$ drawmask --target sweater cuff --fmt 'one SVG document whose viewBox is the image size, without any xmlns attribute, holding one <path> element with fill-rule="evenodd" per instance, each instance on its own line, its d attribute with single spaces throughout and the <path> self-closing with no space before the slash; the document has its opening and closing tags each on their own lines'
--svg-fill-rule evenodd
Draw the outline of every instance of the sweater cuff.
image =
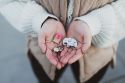
<svg viewBox="0 0 125 83">
<path fill-rule="evenodd" d="M 107 5 L 103 7 L 93 11 L 88 14 L 87 15 L 76 18 L 77 19 L 81 20 L 87 23 L 90 28 L 90 29 L 92 33 L 92 37 L 93 35 L 92 39 L 92 43 L 97 47 L 102 47 L 104 48 L 112 45 L 113 43 L 113 38 L 114 32 L 116 25 L 117 18 L 115 17 L 117 17 L 116 14 L 115 14 L 113 9 L 112 6 L 108 5 Z"/>
<path fill-rule="evenodd" d="M 35 2 L 34 1 L 29 3 L 28 3 L 25 8 L 22 12 L 22 15 L 20 17 L 20 23 L 19 23 L 21 28 L 25 31 L 22 31 L 27 34 L 33 34 L 37 35 L 40 31 L 40 30 L 42 23 L 44 23 L 45 20 L 49 17 L 59 20 L 58 19 L 56 16 L 50 14 L 39 5 Z"/>
<path fill-rule="evenodd" d="M 38 35 L 39 31 L 40 33 L 41 27 L 46 20 L 47 19 L 50 17 L 55 19 L 58 20 L 58 18 L 56 16 L 49 14 L 46 12 L 45 13 L 41 13 L 35 14 L 37 15 L 33 18 L 32 19 L 32 25 L 33 31 L 37 33 Z"/>
<path fill-rule="evenodd" d="M 49 17 L 59 20 L 58 19 L 57 17 L 46 12 L 46 11 L 42 6 L 38 4 L 34 1 L 21 0 L 19 1 L 6 2 L 6 4 L 2 5 L 0 8 L 0 12 L 13 27 L 19 31 L 26 34 L 27 35 L 37 35 L 39 33 L 42 23 Z"/>
<path fill-rule="evenodd" d="M 86 25 L 87 23 L 91 31 L 92 36 L 96 35 L 100 32 L 102 25 L 101 27 L 101 23 L 99 19 L 97 18 L 98 16 L 97 17 L 95 13 L 93 16 L 93 13 L 89 13 L 91 14 L 88 14 L 84 16 L 77 17 L 73 20 L 80 20 L 86 23 Z"/>
</svg>

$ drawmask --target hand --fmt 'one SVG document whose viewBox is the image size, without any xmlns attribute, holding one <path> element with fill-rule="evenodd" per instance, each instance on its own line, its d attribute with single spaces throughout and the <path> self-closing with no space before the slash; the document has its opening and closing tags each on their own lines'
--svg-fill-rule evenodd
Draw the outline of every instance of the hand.
<svg viewBox="0 0 125 83">
<path fill-rule="evenodd" d="M 65 47 L 63 51 L 61 53 L 61 62 L 65 64 L 68 64 L 66 63 L 70 64 L 74 63 L 76 61 L 83 56 L 83 55 L 87 50 L 90 46 L 91 45 L 91 41 L 92 37 L 90 30 L 87 24 L 82 21 L 73 21 L 70 25 L 67 33 L 67 37 L 74 38 L 78 41 L 78 45 L 77 48 L 69 48 Z"/>
<path fill-rule="evenodd" d="M 38 37 L 38 42 L 41 49 L 44 54 L 45 52 L 47 59 L 48 57 L 49 61 L 59 69 L 60 69 L 62 64 L 60 62 L 58 59 L 58 55 L 59 56 L 57 53 L 53 52 L 53 48 L 57 46 L 57 44 L 53 42 L 53 39 L 56 33 L 59 33 L 63 35 L 64 38 L 65 36 L 65 31 L 63 26 L 62 23 L 53 19 L 48 19 L 43 25 L 41 29 L 41 31 Z M 61 42 L 61 39 L 58 41 Z"/>
</svg>

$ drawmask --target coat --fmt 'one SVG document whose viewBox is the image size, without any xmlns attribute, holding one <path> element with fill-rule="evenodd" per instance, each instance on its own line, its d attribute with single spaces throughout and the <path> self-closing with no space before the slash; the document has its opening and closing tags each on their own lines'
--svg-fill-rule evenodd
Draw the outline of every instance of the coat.
<svg viewBox="0 0 125 83">
<path fill-rule="evenodd" d="M 88 50 L 85 56 L 84 54 L 83 57 L 79 59 L 79 61 L 80 77 L 79 75 L 80 82 L 84 82 L 91 78 L 94 74 L 95 74 L 102 68 L 107 64 L 112 61 L 115 55 L 116 48 L 117 47 L 113 45 L 113 46 L 106 48 L 98 48 L 93 45 L 91 45 L 91 46 Z M 55 72 L 56 68 L 49 62 L 45 55 L 45 54 L 42 53 L 39 46 L 38 45 L 38 39 L 33 37 L 29 36 L 28 42 L 28 46 L 30 50 L 34 56 L 39 62 L 48 76 L 49 76 L 49 78 L 53 80 L 55 76 L 56 73 Z M 46 10 L 47 11 L 52 14 L 59 18 L 61 22 L 65 25 L 66 25 L 67 9 L 67 0 L 36 0 L 37 2 L 38 3 L 43 6 Z M 74 0 L 73 18 L 78 17 L 84 15 L 97 8 L 104 6 L 104 5 L 112 2 L 112 0 Z"/>
</svg>

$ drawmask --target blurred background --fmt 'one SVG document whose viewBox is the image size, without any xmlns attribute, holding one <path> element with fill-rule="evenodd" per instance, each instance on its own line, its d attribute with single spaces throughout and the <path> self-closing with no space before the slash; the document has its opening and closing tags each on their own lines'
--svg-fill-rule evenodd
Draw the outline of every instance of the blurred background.
<svg viewBox="0 0 125 83">
<path fill-rule="evenodd" d="M 38 82 L 37 79 L 34 74 L 31 67 L 30 63 L 26 54 L 27 53 L 27 49 L 26 40 L 24 34 L 21 33 L 16 30 L 0 15 L 0 83 L 36 83 Z M 125 43 L 124 45 L 125 39 L 121 41 L 119 47 L 118 45 L 117 58 L 117 64 L 115 69 L 112 69 L 110 66 L 107 71 L 104 77 L 101 81 L 100 83 L 124 83 L 125 81 Z M 62 78 L 60 79 L 60 83 L 76 83 L 75 81 L 71 70 L 69 66 L 63 74 Z"/>
</svg>

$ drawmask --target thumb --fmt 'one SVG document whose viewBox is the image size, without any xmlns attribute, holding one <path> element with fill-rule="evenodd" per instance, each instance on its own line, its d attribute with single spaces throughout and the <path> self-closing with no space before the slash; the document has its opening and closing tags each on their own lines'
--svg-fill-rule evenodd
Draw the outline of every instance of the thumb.
<svg viewBox="0 0 125 83">
<path fill-rule="evenodd" d="M 91 44 L 91 36 L 86 36 L 88 35 L 84 36 L 82 48 L 82 52 L 85 53 L 87 51 Z"/>
<path fill-rule="evenodd" d="M 43 53 L 47 52 L 46 51 L 46 44 L 45 39 L 46 41 L 45 34 L 40 34 L 38 37 L 38 43 Z"/>
</svg>

